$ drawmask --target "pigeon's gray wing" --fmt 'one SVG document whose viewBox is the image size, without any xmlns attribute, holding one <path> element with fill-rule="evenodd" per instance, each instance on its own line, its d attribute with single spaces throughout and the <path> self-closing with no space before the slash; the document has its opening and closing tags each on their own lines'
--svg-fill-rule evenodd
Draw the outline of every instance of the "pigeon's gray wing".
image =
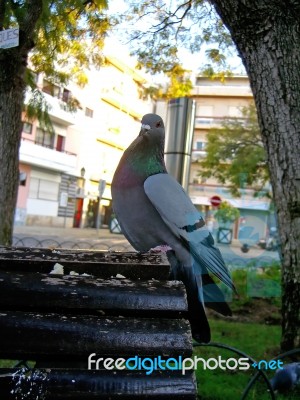
<svg viewBox="0 0 300 400">
<path fill-rule="evenodd" d="M 203 269 L 202 273 L 209 270 L 228 286 L 234 289 L 231 279 L 220 252 L 214 245 L 214 240 L 211 234 L 208 230 L 200 213 L 195 207 L 180 184 L 169 174 L 164 173 L 150 176 L 144 183 L 144 189 L 146 194 L 165 222 L 173 232 L 189 250 L 197 262 Z"/>
</svg>

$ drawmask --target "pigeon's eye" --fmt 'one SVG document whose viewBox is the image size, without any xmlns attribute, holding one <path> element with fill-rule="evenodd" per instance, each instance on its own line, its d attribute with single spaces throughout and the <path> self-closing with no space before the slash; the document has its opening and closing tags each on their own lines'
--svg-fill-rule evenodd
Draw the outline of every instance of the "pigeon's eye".
<svg viewBox="0 0 300 400">
<path fill-rule="evenodd" d="M 161 121 L 160 121 L 156 123 L 156 127 L 159 128 L 157 127 L 161 127 Z"/>
</svg>

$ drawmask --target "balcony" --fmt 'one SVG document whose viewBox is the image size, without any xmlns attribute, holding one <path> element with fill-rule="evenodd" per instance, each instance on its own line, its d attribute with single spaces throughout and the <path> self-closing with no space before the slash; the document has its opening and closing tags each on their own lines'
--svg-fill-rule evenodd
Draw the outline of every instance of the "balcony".
<svg viewBox="0 0 300 400">
<path fill-rule="evenodd" d="M 48 112 L 52 120 L 66 126 L 73 125 L 76 123 L 76 113 L 71 113 L 73 112 L 68 111 L 68 106 L 66 102 L 43 91 L 42 94 L 48 106 Z M 25 94 L 25 104 L 28 104 L 31 96 L 29 89 Z"/>
<path fill-rule="evenodd" d="M 76 169 L 77 155 L 66 151 L 58 151 L 54 148 L 50 146 L 41 145 L 32 140 L 22 138 L 21 142 L 20 151 L 20 161 L 28 164 L 42 167 L 58 171 L 71 173 L 75 173 Z"/>
<path fill-rule="evenodd" d="M 102 100 L 107 103 L 125 113 L 130 115 L 140 121 L 143 115 L 150 112 L 151 108 L 151 104 L 148 103 L 137 98 L 135 93 L 130 95 L 126 94 L 126 96 L 115 88 L 109 89 L 111 88 L 103 88 L 101 95 Z"/>
<path fill-rule="evenodd" d="M 195 120 L 195 128 L 198 129 L 222 128 L 222 125 L 226 122 L 230 121 L 231 120 L 236 121 L 245 126 L 247 125 L 247 119 L 243 118 L 232 117 L 228 116 L 224 117 L 197 117 L 196 115 Z"/>
<path fill-rule="evenodd" d="M 68 107 L 66 102 L 62 100 L 52 96 L 46 93 L 43 93 L 44 96 L 46 101 L 49 106 L 49 110 L 48 110 L 50 117 L 51 115 L 52 120 L 64 125 L 74 125 L 76 121 L 75 118 L 75 114 L 69 111 L 68 112 Z"/>
<path fill-rule="evenodd" d="M 192 94 L 194 96 L 200 96 L 233 97 L 241 97 L 252 98 L 253 96 L 251 89 L 249 84 L 234 85 L 217 83 L 214 85 L 201 85 L 201 83 L 197 83 L 199 84 L 193 87 Z"/>
<path fill-rule="evenodd" d="M 192 162 L 198 162 L 196 161 L 201 160 L 205 158 L 207 153 L 206 151 L 202 150 L 192 150 L 191 159 Z"/>
</svg>

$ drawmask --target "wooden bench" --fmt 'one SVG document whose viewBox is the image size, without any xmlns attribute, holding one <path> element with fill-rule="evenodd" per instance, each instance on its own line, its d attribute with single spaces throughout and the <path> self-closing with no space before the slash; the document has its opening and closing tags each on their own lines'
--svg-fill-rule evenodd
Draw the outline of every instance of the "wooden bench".
<svg viewBox="0 0 300 400">
<path fill-rule="evenodd" d="M 170 363 L 166 369 L 160 368 L 150 373 L 152 362 L 173 358 L 177 360 L 192 356 L 192 339 L 187 314 L 187 304 L 184 286 L 181 282 L 168 281 L 170 267 L 167 258 L 161 253 L 146 254 L 56 249 L 10 248 L 0 247 L 0 359 L 35 361 L 30 368 L 0 368 L 0 387 L 1 399 L 81 399 L 196 399 L 196 383 L 193 371 L 188 371 L 184 374 L 179 370 L 173 370 L 175 364 Z M 123 361 L 124 369 L 106 369 L 101 359 L 96 367 L 96 361 L 102 358 L 113 358 L 108 367 L 114 366 L 117 358 L 132 359 L 131 363 Z M 63 266 L 63 275 L 50 273 L 57 263 Z M 134 369 L 134 363 L 142 363 L 139 368 Z M 95 353 L 90 359 L 90 370 L 88 364 L 89 355 Z"/>
</svg>

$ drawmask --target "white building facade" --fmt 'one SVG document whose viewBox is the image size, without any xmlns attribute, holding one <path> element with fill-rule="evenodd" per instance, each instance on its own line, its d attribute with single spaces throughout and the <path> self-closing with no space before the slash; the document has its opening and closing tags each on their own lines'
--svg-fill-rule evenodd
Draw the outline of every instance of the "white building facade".
<svg viewBox="0 0 300 400">
<path fill-rule="evenodd" d="M 54 226 L 95 227 L 99 224 L 108 224 L 112 210 L 110 186 L 114 171 L 124 150 L 138 133 L 142 116 L 153 110 L 152 102 L 144 96 L 144 86 L 147 82 L 145 76 L 135 69 L 133 62 L 119 46 L 109 46 L 104 49 L 105 62 L 99 70 L 91 69 L 87 72 L 88 83 L 83 89 L 71 83 L 67 88 L 48 83 L 41 74 L 37 78 L 37 84 L 49 104 L 49 112 L 54 132 L 41 127 L 37 121 L 29 121 L 23 115 L 23 128 L 20 152 L 20 183 L 15 220 L 15 224 Z M 76 112 L 68 111 L 69 100 L 75 99 L 80 104 Z"/>
</svg>

